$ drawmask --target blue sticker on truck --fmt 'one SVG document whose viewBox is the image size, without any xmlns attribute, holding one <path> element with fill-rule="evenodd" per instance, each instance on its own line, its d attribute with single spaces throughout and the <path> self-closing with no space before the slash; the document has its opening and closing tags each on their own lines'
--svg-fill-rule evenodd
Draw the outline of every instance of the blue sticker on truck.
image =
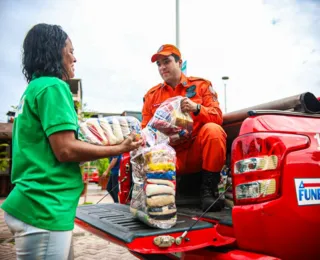
<svg viewBox="0 0 320 260">
<path fill-rule="evenodd" d="M 320 203 L 320 178 L 307 178 L 305 179 L 295 179 L 295 185 L 298 204 L 299 206 L 302 205 L 319 205 Z"/>
</svg>

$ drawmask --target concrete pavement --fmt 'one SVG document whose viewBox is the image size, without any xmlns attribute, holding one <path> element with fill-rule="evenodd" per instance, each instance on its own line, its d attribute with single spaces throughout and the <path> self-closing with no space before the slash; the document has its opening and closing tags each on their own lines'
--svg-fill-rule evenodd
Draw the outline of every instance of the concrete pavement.
<svg viewBox="0 0 320 260">
<path fill-rule="evenodd" d="M 90 233 L 75 225 L 73 232 L 74 260 L 82 260 L 97 259 L 101 260 L 105 259 L 116 260 L 130 260 L 139 259 L 130 254 L 130 252 L 126 249 L 110 242 L 106 240 L 100 238 Z M 0 260 L 9 260 L 16 259 L 14 241 L 12 235 L 8 229 L 4 221 L 4 212 L 0 209 Z M 89 184 L 87 196 L 87 202 L 91 202 L 94 204 L 100 200 L 106 193 L 106 191 L 101 191 L 101 189 L 98 185 L 94 184 Z M 111 196 L 106 196 L 101 203 L 113 203 Z M 83 203 L 84 199 L 82 196 L 79 201 L 79 205 Z M 4 198 L 0 198 L 0 205 L 6 199 Z"/>
</svg>

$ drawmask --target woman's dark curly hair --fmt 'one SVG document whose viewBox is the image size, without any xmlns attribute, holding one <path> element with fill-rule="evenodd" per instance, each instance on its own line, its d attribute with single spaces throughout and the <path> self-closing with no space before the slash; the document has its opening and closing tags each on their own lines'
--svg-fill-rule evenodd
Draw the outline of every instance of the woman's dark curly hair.
<svg viewBox="0 0 320 260">
<path fill-rule="evenodd" d="M 22 71 L 28 83 L 32 80 L 33 77 L 48 76 L 53 76 L 62 79 L 63 77 L 67 79 L 69 78 L 68 74 L 66 70 L 63 65 L 63 61 L 62 52 L 64 47 L 65 47 L 68 36 L 62 29 L 59 25 L 51 25 L 42 23 L 34 26 L 27 34 L 24 40 L 23 45 L 23 52 L 22 61 L 23 69 Z"/>
</svg>

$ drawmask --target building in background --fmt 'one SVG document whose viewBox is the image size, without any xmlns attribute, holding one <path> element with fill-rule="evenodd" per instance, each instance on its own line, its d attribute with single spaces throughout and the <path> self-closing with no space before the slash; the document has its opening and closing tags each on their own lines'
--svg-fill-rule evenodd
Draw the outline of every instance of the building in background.
<svg viewBox="0 0 320 260">
<path fill-rule="evenodd" d="M 131 116 L 136 117 L 141 123 L 142 119 L 142 115 L 141 111 L 128 111 L 126 110 L 122 112 L 121 115 L 122 116 Z"/>
<path fill-rule="evenodd" d="M 71 92 L 73 97 L 74 105 L 78 115 L 82 112 L 82 99 L 83 95 L 82 88 L 82 80 L 80 79 L 71 79 L 67 81 L 70 87 Z"/>
<path fill-rule="evenodd" d="M 10 177 L 11 167 L 11 160 L 12 154 L 11 156 L 12 138 L 12 128 L 13 124 L 11 122 L 9 123 L 0 123 L 0 197 L 4 197 L 8 195 L 13 188 L 13 186 L 11 183 Z"/>
<path fill-rule="evenodd" d="M 100 118 L 112 116 L 120 116 L 120 113 L 115 113 L 101 112 L 94 111 L 90 112 L 86 112 L 89 113 L 91 118 Z"/>
<path fill-rule="evenodd" d="M 15 115 L 15 111 L 9 111 L 6 113 L 7 117 L 7 123 L 13 123 Z"/>
</svg>

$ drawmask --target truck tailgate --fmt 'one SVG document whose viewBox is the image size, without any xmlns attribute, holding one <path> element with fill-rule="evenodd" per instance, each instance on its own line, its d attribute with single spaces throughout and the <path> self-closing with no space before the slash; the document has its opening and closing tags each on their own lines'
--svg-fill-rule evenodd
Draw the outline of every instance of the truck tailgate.
<svg viewBox="0 0 320 260">
<path fill-rule="evenodd" d="M 179 238 L 196 220 L 187 216 L 178 214 L 177 224 L 173 227 L 169 229 L 158 229 L 149 227 L 133 217 L 129 210 L 129 206 L 121 204 L 100 204 L 96 205 L 86 205 L 78 207 L 75 221 L 78 225 L 92 233 L 101 237 L 128 248 L 128 249 L 136 252 L 148 254 L 153 253 L 165 253 L 178 252 L 192 250 L 209 246 L 220 246 L 230 244 L 234 242 L 235 238 L 224 237 L 218 234 L 215 226 L 211 223 L 203 221 L 199 221 L 188 233 L 184 239 L 179 244 Z M 162 241 L 160 245 L 156 245 L 158 241 Z"/>
</svg>

